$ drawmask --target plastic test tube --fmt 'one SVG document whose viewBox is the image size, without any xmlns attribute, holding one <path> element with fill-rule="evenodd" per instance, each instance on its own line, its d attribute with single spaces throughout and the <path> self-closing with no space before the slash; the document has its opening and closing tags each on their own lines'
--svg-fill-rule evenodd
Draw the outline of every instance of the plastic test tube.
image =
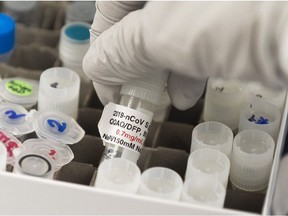
<svg viewBox="0 0 288 216">
<path fill-rule="evenodd" d="M 275 142 L 277 141 L 279 131 L 281 116 L 279 109 L 275 106 L 265 101 L 257 100 L 255 100 L 241 109 L 239 120 L 239 126 L 238 130 L 239 132 L 247 129 L 254 129 L 264 131 L 271 135 Z"/>
<path fill-rule="evenodd" d="M 232 149 L 233 139 L 233 133 L 231 129 L 227 126 L 219 122 L 204 122 L 199 124 L 194 128 L 192 134 L 191 149 L 190 153 L 198 149 L 205 148 L 207 148 L 218 149 L 230 158 L 231 153 Z"/>
<path fill-rule="evenodd" d="M 280 111 L 282 113 L 284 107 L 286 92 L 286 90 L 281 90 L 277 91 L 267 88 L 260 83 L 256 82 L 252 82 L 248 83 L 247 102 L 250 103 L 256 100 L 260 100 L 265 101 L 277 107 Z"/>
<path fill-rule="evenodd" d="M 269 179 L 272 164 L 275 145 L 274 141 L 270 135 L 265 132 L 257 130 L 250 130 L 252 129 L 242 131 L 235 136 L 233 144 L 231 167 L 230 179 L 233 185 L 243 190 L 248 191 L 256 191 L 261 190 L 267 187 Z"/>
<path fill-rule="evenodd" d="M 215 121 L 220 122 L 228 126 L 233 131 L 237 129 L 239 122 L 239 117 L 240 109 L 246 99 L 245 87 L 243 83 L 237 81 L 229 80 L 215 79 L 211 78 L 208 80 L 205 99 L 204 109 L 204 113 L 203 115 L 204 121 Z"/>
<path fill-rule="evenodd" d="M 96 176 L 95 187 L 98 188 L 106 189 L 110 190 L 119 191 L 127 193 L 136 193 L 140 184 L 141 172 L 138 166 L 134 163 L 128 160 L 120 158 L 113 158 L 113 159 L 102 162 L 98 168 L 97 177 Z"/>
<path fill-rule="evenodd" d="M 9 59 L 12 53 L 14 48 L 15 38 L 15 22 L 13 18 L 5 14 L 1 13 L 0 14 L 0 45 L 1 43 L 0 50 L 0 62 L 7 62 Z"/>
<path fill-rule="evenodd" d="M 146 170 L 142 173 L 140 186 L 138 192 L 138 194 L 148 196 L 161 198 L 173 200 L 179 200 L 183 186 L 183 182 L 182 179 L 179 174 L 172 170 L 167 168 L 161 167 L 154 167 Z"/>
<path fill-rule="evenodd" d="M 212 177 L 207 177 L 194 176 L 196 177 L 185 180 L 181 196 L 181 201 L 193 204 L 197 204 L 223 208 L 226 193 L 226 189 L 223 185 L 219 180 Z"/>
<path fill-rule="evenodd" d="M 13 172 L 14 173 L 22 174 L 27 175 L 45 178 L 52 179 L 54 175 L 55 170 L 55 166 L 54 163 L 48 155 L 34 152 L 21 152 L 17 157 L 14 165 Z"/>
<path fill-rule="evenodd" d="M 215 179 L 219 179 L 219 180 L 224 186 L 224 188 L 226 188 L 228 183 L 228 179 L 230 168 L 230 161 L 226 155 L 218 150 L 214 149 L 210 149 L 204 148 L 203 149 L 199 149 L 191 153 L 188 159 L 186 172 L 185 177 L 185 181 L 191 178 L 192 179 L 196 177 L 203 177 L 203 178 L 207 177 L 212 177 Z"/>
<path fill-rule="evenodd" d="M 41 139 L 36 138 L 32 139 L 29 139 L 24 142 L 21 151 L 24 151 L 37 154 L 40 153 L 50 157 L 55 165 L 55 169 L 54 170 L 55 172 L 59 170 L 65 165 L 69 163 L 74 157 L 74 155 L 72 151 L 67 145 L 59 143 L 46 139 Z"/>
<path fill-rule="evenodd" d="M 55 67 L 46 70 L 41 74 L 39 87 L 38 104 L 38 111 L 56 111 L 64 113 L 76 119 L 78 114 L 78 108 L 80 85 L 80 79 L 78 75 L 73 71 L 67 68 L 59 67 Z"/>
<path fill-rule="evenodd" d="M 82 22 L 72 22 L 63 26 L 61 30 L 59 45 L 59 56 L 62 62 L 63 66 L 69 68 L 77 73 L 81 77 L 81 81 L 90 82 L 88 78 L 84 73 L 82 67 L 82 61 L 84 56 L 88 50 L 90 45 L 90 35 L 89 31 L 90 27 L 90 24 Z"/>
<path fill-rule="evenodd" d="M 133 118 L 143 119 L 145 118 L 145 123 L 144 127 L 147 126 L 146 123 L 150 124 L 152 119 L 154 110 L 156 106 L 160 100 L 165 88 L 167 81 L 168 74 L 166 70 L 161 73 L 156 73 L 151 77 L 144 78 L 131 83 L 128 83 L 122 86 L 120 93 L 121 97 L 120 102 L 120 107 L 118 104 L 117 107 L 118 115 L 120 112 L 124 116 L 117 116 L 114 118 L 116 121 L 123 122 L 127 121 L 127 123 L 138 128 L 140 124 L 136 124 L 130 121 L 128 117 L 133 116 Z M 113 131 L 112 136 L 125 141 L 128 145 L 132 144 L 136 146 L 136 137 L 140 140 L 142 140 L 141 147 L 142 148 L 145 140 L 144 131 L 132 134 L 131 130 L 126 130 L 122 127 L 106 127 L 110 125 L 109 119 L 113 118 L 113 112 L 111 113 L 106 112 L 106 107 L 110 108 L 113 104 L 109 104 L 105 107 L 100 120 L 98 124 L 99 131 L 106 147 L 102 156 L 101 161 L 112 158 L 116 157 L 123 158 L 130 160 L 136 163 L 140 155 L 140 151 L 133 149 L 129 148 L 129 146 L 119 145 L 113 143 L 106 139 L 103 139 L 103 134 L 104 129 L 109 129 L 107 133 Z M 135 137 L 134 143 L 131 142 L 131 137 Z M 125 133 L 130 136 L 121 136 Z M 146 129 L 149 130 L 149 125 Z M 117 135 L 117 130 L 119 132 Z M 139 114 L 141 117 L 139 118 Z"/>
</svg>

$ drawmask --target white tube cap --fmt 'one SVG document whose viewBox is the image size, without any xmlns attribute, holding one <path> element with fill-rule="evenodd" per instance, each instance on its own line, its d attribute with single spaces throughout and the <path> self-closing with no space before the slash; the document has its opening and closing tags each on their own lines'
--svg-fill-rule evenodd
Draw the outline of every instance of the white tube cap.
<svg viewBox="0 0 288 216">
<path fill-rule="evenodd" d="M 52 111 L 42 112 L 38 111 L 30 114 L 30 118 L 33 118 L 33 124 L 35 131 L 39 138 L 48 139 L 59 143 L 66 144 L 74 144 L 80 141 L 84 136 L 85 132 L 75 120 L 69 116 L 63 113 L 59 112 Z"/>
<path fill-rule="evenodd" d="M 24 142 L 22 148 L 22 152 L 26 151 L 32 154 L 44 154 L 51 158 L 51 159 L 55 164 L 55 171 L 57 171 L 61 169 L 61 167 L 71 162 L 74 157 L 74 155 L 71 149 L 66 145 L 60 144 L 56 142 L 50 141 L 52 140 L 34 138 L 36 139 L 29 139 Z"/>
<path fill-rule="evenodd" d="M 209 206 L 221 208 L 223 208 L 226 194 L 226 190 L 223 185 L 219 180 L 212 177 L 206 177 L 194 176 L 196 177 L 186 180 L 184 183 L 183 189 L 181 197 L 181 201 L 193 204 Z"/>
<path fill-rule="evenodd" d="M 35 80 L 23 78 L 21 77 L 14 77 L 12 78 L 6 78 L 1 81 L 0 86 L 0 96 L 4 101 L 12 103 L 18 104 L 26 108 L 29 108 L 37 103 L 38 98 L 39 86 L 39 82 Z"/>
<path fill-rule="evenodd" d="M 214 149 L 210 149 L 204 148 L 203 149 L 199 149 L 191 153 L 188 159 L 186 172 L 185 177 L 185 181 L 191 178 L 192 179 L 200 176 L 204 178 L 207 177 L 207 178 L 212 177 L 219 180 L 224 186 L 226 188 L 228 183 L 228 179 L 230 168 L 230 161 L 228 157 L 223 153 L 218 150 Z"/>
<path fill-rule="evenodd" d="M 247 102 L 250 103 L 256 100 L 262 100 L 274 105 L 282 112 L 284 106 L 286 94 L 286 90 L 284 89 L 280 91 L 275 91 L 264 86 L 260 83 L 256 82 L 250 82 L 248 85 L 248 90 L 247 94 L 248 94 Z"/>
<path fill-rule="evenodd" d="M 234 139 L 233 146 L 231 164 L 231 171 L 230 178 L 233 185 L 243 190 L 248 191 L 256 191 L 264 189 L 268 184 L 272 164 L 275 145 L 274 141 L 270 135 L 265 132 L 257 130 L 253 130 L 245 130 L 237 134 Z"/>
<path fill-rule="evenodd" d="M 27 119 L 25 118 L 28 113 L 28 111 L 23 107 L 19 105 L 10 103 L 4 103 L 0 104 L 0 128 L 7 131 L 11 133 L 15 136 L 19 136 L 30 133 L 34 131 L 34 129 L 33 125 L 31 121 L 27 121 Z"/>
<path fill-rule="evenodd" d="M 261 100 L 255 100 L 241 109 L 240 114 L 239 121 L 239 125 L 238 132 L 249 129 L 261 130 L 271 135 L 275 142 L 277 141 L 279 130 L 281 118 L 281 114 L 278 108 L 275 106 L 265 101 Z"/>
<path fill-rule="evenodd" d="M 78 113 L 78 109 L 80 86 L 80 79 L 77 73 L 67 68 L 61 67 L 56 67 L 45 70 L 41 75 L 40 80 L 38 103 L 38 111 L 57 111 L 62 112 L 70 116 L 76 120 Z"/>
<path fill-rule="evenodd" d="M 192 134 L 191 149 L 190 153 L 198 149 L 207 148 L 216 149 L 221 151 L 222 152 L 230 158 L 231 153 L 232 149 L 233 139 L 233 133 L 231 129 L 229 127 L 222 123 L 218 122 L 204 122 L 199 124 L 194 128 Z"/>
<path fill-rule="evenodd" d="M 210 78 L 208 81 L 207 86 L 205 100 L 204 109 L 204 113 L 203 115 L 204 121 L 215 121 L 223 123 L 229 127 L 233 130 L 237 129 L 239 122 L 239 116 L 240 110 L 246 99 L 246 95 L 245 91 L 246 91 L 245 85 L 241 82 L 236 81 L 232 80 L 214 79 Z"/>
<path fill-rule="evenodd" d="M 95 184 L 95 187 L 105 189 L 116 191 L 119 191 L 127 193 L 136 193 L 140 184 L 141 172 L 138 166 L 134 163 L 128 160 L 120 158 L 113 158 L 108 160 L 103 161 L 98 168 L 97 176 Z"/>
<path fill-rule="evenodd" d="M 175 172 L 175 171 L 168 168 L 160 167 L 154 167 L 146 170 L 142 173 L 140 186 L 139 189 L 138 194 L 154 197 L 172 200 L 179 200 L 183 186 L 183 182 L 182 179 L 179 174 Z"/>
</svg>

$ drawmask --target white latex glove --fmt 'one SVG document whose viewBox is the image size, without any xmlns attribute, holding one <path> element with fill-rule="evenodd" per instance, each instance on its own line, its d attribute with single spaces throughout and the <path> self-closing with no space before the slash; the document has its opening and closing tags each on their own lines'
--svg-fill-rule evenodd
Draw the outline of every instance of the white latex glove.
<svg viewBox="0 0 288 216">
<path fill-rule="evenodd" d="M 269 87 L 276 89 L 288 85 L 288 53 L 287 34 L 288 2 L 244 2 L 148 2 L 143 9 L 132 12 L 127 15 L 120 21 L 104 32 L 92 43 L 83 61 L 83 68 L 87 76 L 94 81 L 95 88 L 102 103 L 106 104 L 110 101 L 116 102 L 119 98 L 119 90 L 122 83 L 131 82 L 146 76 L 150 76 L 166 69 L 172 70 L 168 82 L 168 92 L 172 102 L 178 109 L 186 109 L 194 105 L 203 92 L 206 79 L 210 76 L 247 80 L 257 80 Z"/>
</svg>

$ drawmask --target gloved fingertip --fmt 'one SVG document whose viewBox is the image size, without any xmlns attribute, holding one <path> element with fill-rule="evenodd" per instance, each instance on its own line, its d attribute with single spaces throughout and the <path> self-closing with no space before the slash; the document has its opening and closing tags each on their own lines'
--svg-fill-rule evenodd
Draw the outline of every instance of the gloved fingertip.
<svg viewBox="0 0 288 216">
<path fill-rule="evenodd" d="M 202 95 L 205 89 L 206 84 L 206 80 L 198 80 L 180 76 L 174 73 L 171 73 L 171 74 L 168 81 L 168 93 L 170 97 L 171 101 L 171 102 L 177 109 L 181 110 L 185 110 L 190 108 L 194 106 Z"/>
<path fill-rule="evenodd" d="M 93 81 L 93 85 L 98 97 L 100 101 L 104 106 L 108 104 L 109 102 L 118 103 L 119 103 L 121 95 L 119 94 L 121 86 L 116 86 L 104 85 L 94 82 Z"/>
</svg>

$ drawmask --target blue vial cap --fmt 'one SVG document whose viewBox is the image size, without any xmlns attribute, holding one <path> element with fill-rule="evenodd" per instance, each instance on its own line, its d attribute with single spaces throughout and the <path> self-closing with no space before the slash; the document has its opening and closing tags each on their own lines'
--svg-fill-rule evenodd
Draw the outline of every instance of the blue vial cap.
<svg viewBox="0 0 288 216">
<path fill-rule="evenodd" d="M 74 23 L 76 24 L 72 23 L 74 24 L 69 24 L 65 30 L 65 33 L 67 37 L 71 39 L 79 42 L 83 42 L 89 40 L 90 37 L 89 28 L 86 24 Z"/>
<path fill-rule="evenodd" d="M 15 37 L 15 22 L 13 18 L 5 14 L 1 13 L 0 14 L 0 54 L 8 52 L 13 49 L 14 45 Z"/>
</svg>

